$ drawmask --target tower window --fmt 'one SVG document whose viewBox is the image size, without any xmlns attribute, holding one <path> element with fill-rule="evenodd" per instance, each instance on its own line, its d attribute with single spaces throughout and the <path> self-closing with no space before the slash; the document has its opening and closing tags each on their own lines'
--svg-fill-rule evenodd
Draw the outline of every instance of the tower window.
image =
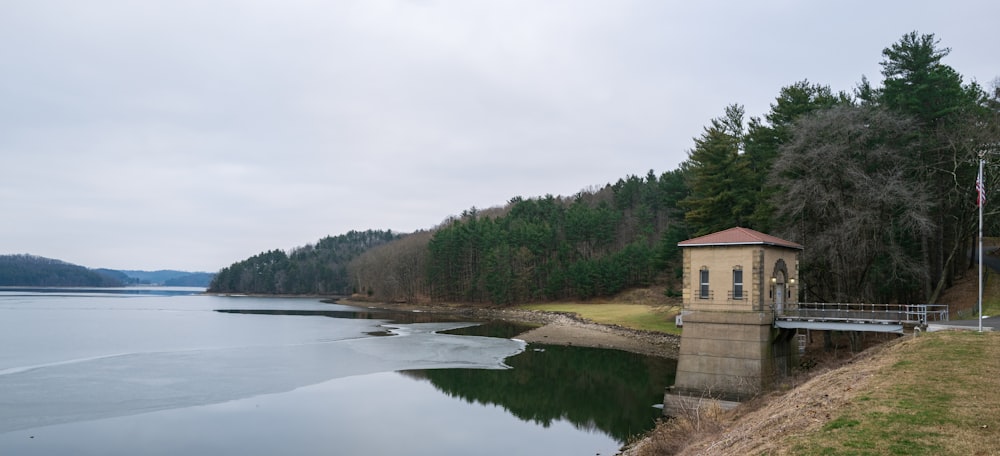
<svg viewBox="0 0 1000 456">
<path fill-rule="evenodd" d="M 743 299 L 743 276 L 741 268 L 737 268 L 733 270 L 733 286 L 732 295 L 733 299 Z"/>
<path fill-rule="evenodd" d="M 700 271 L 700 280 L 699 299 L 709 299 L 709 272 L 707 268 L 702 268 Z"/>
</svg>

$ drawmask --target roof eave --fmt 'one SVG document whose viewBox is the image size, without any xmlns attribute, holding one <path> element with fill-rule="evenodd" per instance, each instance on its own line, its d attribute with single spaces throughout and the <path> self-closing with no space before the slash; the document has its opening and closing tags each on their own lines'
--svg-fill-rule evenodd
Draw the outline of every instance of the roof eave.
<svg viewBox="0 0 1000 456">
<path fill-rule="evenodd" d="M 762 245 L 785 248 L 797 250 L 804 250 L 804 247 L 797 245 L 790 245 L 775 243 L 760 241 L 756 242 L 735 242 L 713 243 L 678 243 L 678 247 L 695 247 L 718 246 L 730 246 L 753 245 Z"/>
</svg>

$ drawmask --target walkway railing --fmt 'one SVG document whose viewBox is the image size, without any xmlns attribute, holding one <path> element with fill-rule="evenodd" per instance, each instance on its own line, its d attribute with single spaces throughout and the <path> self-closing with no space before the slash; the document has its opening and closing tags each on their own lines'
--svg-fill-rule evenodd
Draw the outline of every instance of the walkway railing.
<svg viewBox="0 0 1000 456">
<path fill-rule="evenodd" d="M 776 311 L 775 315 L 776 319 L 793 320 L 836 322 L 911 324 L 923 325 L 930 321 L 947 321 L 949 317 L 948 307 L 944 305 L 926 304 L 872 304 L 850 303 L 786 303 L 780 311 Z"/>
</svg>

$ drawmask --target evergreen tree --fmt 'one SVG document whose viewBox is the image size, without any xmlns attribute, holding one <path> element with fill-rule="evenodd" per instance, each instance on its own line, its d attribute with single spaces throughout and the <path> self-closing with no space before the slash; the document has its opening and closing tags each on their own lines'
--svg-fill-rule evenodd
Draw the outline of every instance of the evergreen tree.
<svg viewBox="0 0 1000 456">
<path fill-rule="evenodd" d="M 337 236 L 328 236 L 320 240 L 314 245 L 308 245 L 294 249 L 289 254 L 277 249 L 264 252 L 220 270 L 210 285 L 208 291 L 222 293 L 295 294 L 349 294 L 352 290 L 347 271 L 349 262 L 367 250 L 395 240 L 401 237 L 390 231 L 368 230 L 363 232 L 353 231 Z"/>
<path fill-rule="evenodd" d="M 935 229 L 913 243 L 911 248 L 922 253 L 929 280 L 923 286 L 925 298 L 932 303 L 960 269 L 957 260 L 972 234 L 974 210 L 968 203 L 976 173 L 976 156 L 981 149 L 983 140 L 970 126 L 988 122 L 985 95 L 977 83 L 963 85 L 961 74 L 941 61 L 950 53 L 950 49 L 941 47 L 934 35 L 912 32 L 905 35 L 897 42 L 883 50 L 882 73 L 885 79 L 882 88 L 873 92 L 873 103 L 914 118 L 919 126 L 919 143 L 912 150 L 920 165 L 911 176 L 932 195 Z"/>
<path fill-rule="evenodd" d="M 950 53 L 950 48 L 942 48 L 933 34 L 919 34 L 914 31 L 903 36 L 900 41 L 883 50 L 882 54 L 885 58 L 881 63 L 884 78 L 883 87 L 878 96 L 878 101 L 887 108 L 914 116 L 926 128 L 942 121 L 955 120 L 954 115 L 975 104 L 982 96 L 981 89 L 975 84 L 963 86 L 961 75 L 951 67 L 942 63 L 942 59 Z"/>
<path fill-rule="evenodd" d="M 711 124 L 695 142 L 695 148 L 689 152 L 688 166 L 690 174 L 689 186 L 690 194 L 679 204 L 687 210 L 685 218 L 694 236 L 702 235 L 736 226 L 749 226 L 760 188 L 755 188 L 748 160 L 742 158 L 744 130 L 744 108 L 738 105 L 727 106 L 725 116 L 711 120 Z"/>
</svg>

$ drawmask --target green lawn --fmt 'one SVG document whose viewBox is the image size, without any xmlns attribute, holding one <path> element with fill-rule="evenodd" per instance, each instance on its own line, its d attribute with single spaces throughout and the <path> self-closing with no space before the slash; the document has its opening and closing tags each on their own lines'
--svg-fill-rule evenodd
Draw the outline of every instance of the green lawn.
<svg viewBox="0 0 1000 456">
<path fill-rule="evenodd" d="M 679 307 L 672 307 L 652 306 L 637 304 L 595 304 L 573 303 L 552 303 L 520 306 L 525 309 L 567 313 L 576 314 L 585 319 L 604 324 L 613 324 L 635 329 L 661 332 L 680 335 L 681 329 L 676 327 L 674 317 L 679 311 Z"/>
<path fill-rule="evenodd" d="M 877 374 L 871 385 L 818 431 L 792 439 L 792 454 L 866 455 L 896 454 L 901 455 L 1000 454 L 1000 333 L 965 331 L 926 333 L 913 340 L 890 365 Z"/>
</svg>

